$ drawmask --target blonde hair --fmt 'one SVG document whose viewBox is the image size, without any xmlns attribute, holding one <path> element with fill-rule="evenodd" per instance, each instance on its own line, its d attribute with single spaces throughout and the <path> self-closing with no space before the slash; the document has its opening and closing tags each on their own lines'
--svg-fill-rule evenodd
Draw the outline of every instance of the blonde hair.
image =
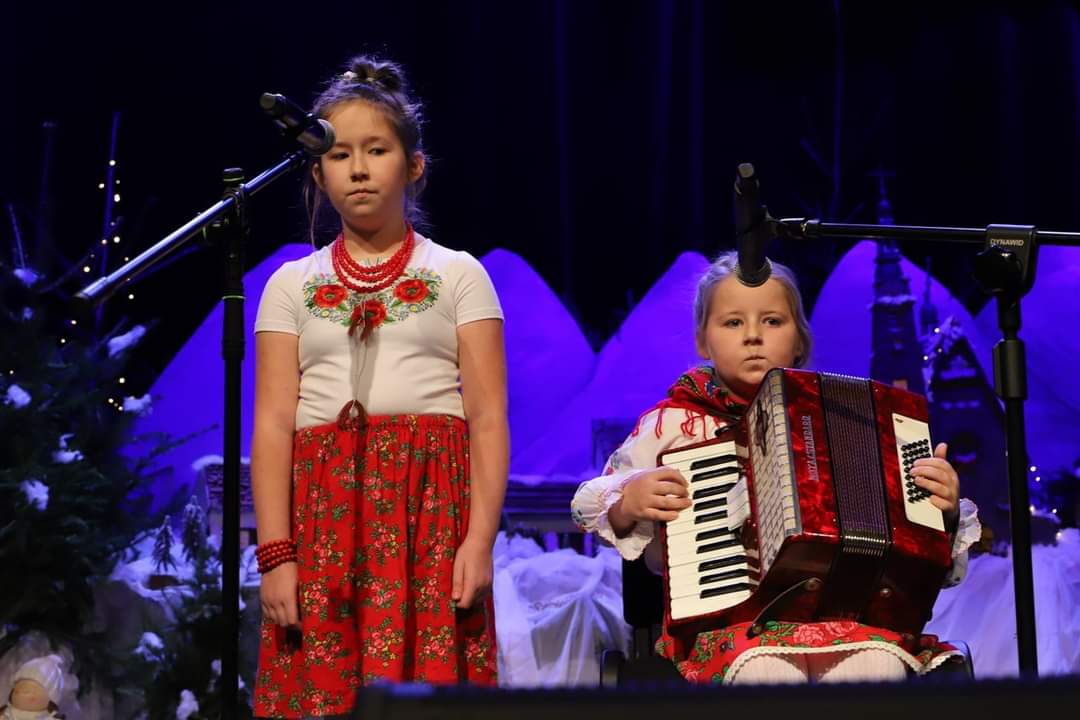
<svg viewBox="0 0 1080 720">
<path fill-rule="evenodd" d="M 708 318 L 713 290 L 718 284 L 734 272 L 739 257 L 735 251 L 729 251 L 719 255 L 711 264 L 698 282 L 695 294 L 694 307 L 695 332 L 699 338 L 703 336 Z M 779 282 L 784 288 L 795 324 L 802 350 L 795 360 L 794 367 L 804 367 L 808 362 L 812 348 L 812 334 L 804 309 L 797 282 L 791 269 L 780 263 L 771 260 L 771 277 Z"/>
</svg>

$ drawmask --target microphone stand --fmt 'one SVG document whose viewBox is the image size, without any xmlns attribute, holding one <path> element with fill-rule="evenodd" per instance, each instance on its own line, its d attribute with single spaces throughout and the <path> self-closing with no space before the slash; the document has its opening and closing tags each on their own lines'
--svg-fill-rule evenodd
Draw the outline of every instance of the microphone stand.
<svg viewBox="0 0 1080 720">
<path fill-rule="evenodd" d="M 1039 231 L 1034 226 L 990 225 L 984 228 L 935 227 L 824 223 L 816 219 L 795 218 L 773 219 L 766 211 L 761 221 L 768 238 L 808 239 L 833 238 L 942 241 L 980 244 L 984 247 L 975 260 L 975 277 L 984 290 L 995 297 L 1002 338 L 994 347 L 993 354 L 995 392 L 1004 404 L 1006 413 L 1007 461 L 1009 487 L 1018 659 L 1020 675 L 1030 677 L 1038 676 L 1030 528 L 1029 495 L 1026 471 L 1028 464 L 1024 420 L 1024 405 L 1027 395 L 1024 345 L 1018 334 L 1021 323 L 1020 301 L 1033 285 L 1039 245 L 1080 246 L 1080 233 Z"/>
<path fill-rule="evenodd" d="M 245 344 L 243 320 L 244 289 L 243 285 L 244 249 L 249 233 L 247 202 L 251 197 L 290 172 L 303 166 L 310 154 L 300 149 L 245 184 L 242 169 L 230 168 L 223 172 L 225 191 L 221 200 L 112 273 L 90 284 L 75 296 L 84 311 L 98 306 L 118 290 L 162 263 L 192 239 L 199 237 L 222 248 L 224 260 L 222 353 L 225 373 L 224 460 L 221 557 L 223 614 L 225 627 L 221 650 L 221 717 L 230 720 L 237 717 L 239 618 L 240 447 L 241 367 Z"/>
</svg>

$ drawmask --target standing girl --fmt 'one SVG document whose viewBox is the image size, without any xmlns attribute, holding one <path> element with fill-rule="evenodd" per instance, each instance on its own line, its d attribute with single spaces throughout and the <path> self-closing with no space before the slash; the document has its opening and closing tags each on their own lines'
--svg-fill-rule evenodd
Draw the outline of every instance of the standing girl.
<svg viewBox="0 0 1080 720">
<path fill-rule="evenodd" d="M 252 480 L 258 532 L 263 620 L 255 700 L 256 716 L 302 717 L 347 714 L 359 686 L 378 680 L 494 685 L 496 654 L 491 598 L 492 552 L 507 478 L 508 436 L 502 314 L 492 283 L 480 263 L 467 253 L 450 250 L 417 233 L 412 224 L 426 177 L 419 106 L 410 99 L 400 67 L 361 55 L 329 83 L 312 111 L 333 125 L 337 142 L 327 154 L 312 161 L 308 197 L 313 229 L 321 203 L 330 203 L 341 229 L 333 243 L 276 270 L 263 292 L 256 323 L 256 405 L 252 454 Z"/>
<path fill-rule="evenodd" d="M 730 252 L 718 258 L 699 282 L 694 307 L 697 352 L 709 363 L 683 374 L 669 390 L 668 397 L 643 415 L 633 433 L 610 458 L 602 476 L 581 484 L 572 503 L 573 518 L 583 528 L 613 543 L 623 557 L 631 561 L 645 553 L 651 567 L 659 567 L 659 543 L 654 541 L 656 522 L 674 521 L 680 511 L 690 506 L 685 478 L 673 468 L 656 468 L 656 457 L 663 451 L 712 439 L 717 431 L 738 421 L 768 370 L 779 367 L 802 367 L 810 355 L 811 337 L 794 277 L 788 268 L 773 262 L 772 278 L 758 287 L 743 286 L 733 275 L 737 256 Z M 703 682 L 776 682 L 902 680 L 910 670 L 922 674 L 958 652 L 930 635 L 916 638 L 850 621 L 805 623 L 768 622 L 760 635 L 748 638 L 749 622 L 700 633 L 695 637 L 680 637 L 664 629 L 656 650 L 673 661 L 685 678 Z M 939 444 L 932 457 L 916 461 L 913 471 L 917 484 L 931 493 L 931 502 L 944 512 L 947 527 L 959 527 L 953 547 L 953 584 L 966 568 L 966 549 L 980 534 L 973 503 L 958 500 L 958 476 L 945 458 L 946 446 Z"/>
</svg>

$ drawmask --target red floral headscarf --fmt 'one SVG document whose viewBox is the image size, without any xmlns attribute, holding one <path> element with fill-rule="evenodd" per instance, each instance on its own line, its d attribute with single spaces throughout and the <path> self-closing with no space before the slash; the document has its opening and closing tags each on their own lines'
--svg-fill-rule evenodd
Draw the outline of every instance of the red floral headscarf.
<svg viewBox="0 0 1080 720">
<path fill-rule="evenodd" d="M 734 423 L 740 419 L 747 409 L 747 402 L 737 396 L 716 377 L 715 369 L 709 365 L 701 365 L 682 374 L 669 389 L 666 397 L 645 413 L 642 417 L 655 410 L 659 411 L 655 432 L 658 438 L 661 434 L 664 411 L 668 409 L 683 409 L 686 414 L 686 419 L 680 427 L 685 435 L 693 436 L 697 422 L 707 423 L 707 418 L 712 418 L 717 427 Z M 634 434 L 639 431 L 635 427 Z"/>
</svg>

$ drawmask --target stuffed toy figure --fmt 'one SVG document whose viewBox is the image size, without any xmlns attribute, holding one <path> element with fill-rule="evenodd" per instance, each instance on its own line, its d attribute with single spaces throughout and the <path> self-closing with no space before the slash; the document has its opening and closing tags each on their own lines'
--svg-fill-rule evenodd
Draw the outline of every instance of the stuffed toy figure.
<svg viewBox="0 0 1080 720">
<path fill-rule="evenodd" d="M 44 720 L 63 719 L 64 715 L 59 713 L 58 703 L 63 689 L 63 659 L 56 655 L 49 655 L 31 660 L 19 667 L 13 678 L 12 689 L 6 705 L 0 706 L 0 720 Z"/>
</svg>

